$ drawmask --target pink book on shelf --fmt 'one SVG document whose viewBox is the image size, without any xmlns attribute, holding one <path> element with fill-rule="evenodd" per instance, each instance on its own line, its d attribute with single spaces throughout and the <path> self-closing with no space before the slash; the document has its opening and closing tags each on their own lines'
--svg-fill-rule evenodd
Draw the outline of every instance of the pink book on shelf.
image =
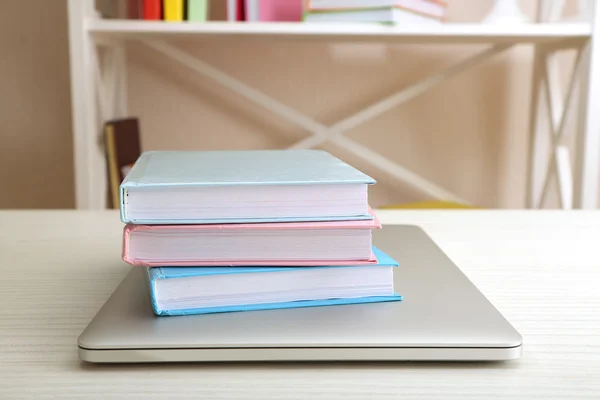
<svg viewBox="0 0 600 400">
<path fill-rule="evenodd" d="M 256 22 L 260 21 L 265 22 L 296 22 L 302 20 L 303 8 L 303 0 L 246 0 L 246 20 L 250 22 Z"/>
<path fill-rule="evenodd" d="M 371 230 L 382 228 L 379 220 L 375 217 L 371 220 L 311 222 L 181 225 L 126 225 L 123 234 L 123 260 L 133 265 L 142 266 L 322 266 L 363 265 L 376 264 L 377 260 L 372 251 Z"/>
<path fill-rule="evenodd" d="M 240 21 L 241 22 L 245 21 L 245 11 L 244 0 L 235 0 L 237 1 L 236 6 L 236 21 Z"/>
</svg>

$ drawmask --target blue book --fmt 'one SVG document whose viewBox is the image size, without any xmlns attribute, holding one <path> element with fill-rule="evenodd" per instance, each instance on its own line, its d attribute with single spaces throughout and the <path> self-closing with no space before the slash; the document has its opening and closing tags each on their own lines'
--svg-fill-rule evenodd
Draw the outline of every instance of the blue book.
<svg viewBox="0 0 600 400">
<path fill-rule="evenodd" d="M 292 308 L 397 301 L 403 298 L 394 292 L 393 269 L 399 265 L 396 261 L 379 249 L 372 247 L 378 261 L 377 265 L 361 266 L 281 267 L 160 267 L 148 268 L 148 281 L 152 307 L 155 314 L 159 316 L 192 315 L 199 314 Z"/>
<path fill-rule="evenodd" d="M 155 151 L 143 153 L 137 161 L 120 186 L 120 200 L 121 218 L 123 222 L 137 224 L 189 224 L 308 221 L 364 220 L 372 219 L 368 206 L 367 186 L 376 183 L 373 179 L 332 155 L 320 150 L 251 150 L 247 151 Z"/>
</svg>

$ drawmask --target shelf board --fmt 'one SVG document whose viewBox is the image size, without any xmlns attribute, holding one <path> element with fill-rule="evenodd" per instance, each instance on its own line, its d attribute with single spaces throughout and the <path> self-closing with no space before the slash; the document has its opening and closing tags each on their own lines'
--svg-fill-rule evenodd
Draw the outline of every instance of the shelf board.
<svg viewBox="0 0 600 400">
<path fill-rule="evenodd" d="M 436 26 L 391 26 L 372 24 L 281 23 L 241 23 L 218 22 L 196 23 L 183 22 L 179 23 L 155 21 L 108 20 L 93 19 L 87 22 L 88 31 L 96 38 L 117 38 L 143 40 L 148 39 L 164 39 L 195 36 L 217 36 L 221 37 L 232 36 L 275 38 L 302 38 L 314 40 L 337 41 L 363 41 L 414 44 L 426 43 L 431 44 L 441 43 L 464 44 L 506 43 L 511 44 L 575 42 L 583 42 L 591 36 L 591 25 L 584 23 L 571 24 L 551 23 L 514 25 L 508 26 L 477 24 L 456 24 L 452 23 Z"/>
</svg>

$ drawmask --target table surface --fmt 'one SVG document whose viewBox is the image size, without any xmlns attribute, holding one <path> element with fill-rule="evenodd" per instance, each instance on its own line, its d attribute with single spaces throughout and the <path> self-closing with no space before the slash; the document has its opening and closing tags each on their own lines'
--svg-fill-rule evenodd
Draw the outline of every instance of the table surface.
<svg viewBox="0 0 600 400">
<path fill-rule="evenodd" d="M 121 223 L 116 212 L 40 211 L 0 211 L 0 254 L 1 262 L 0 297 L 0 399 L 38 398 L 83 399 L 141 398 L 308 398 L 314 399 L 415 398 L 440 399 L 466 398 L 555 399 L 600 399 L 600 212 L 576 211 L 444 211 L 379 211 L 378 215 L 384 225 L 394 223 L 420 225 L 520 332 L 524 339 L 524 356 L 516 361 L 493 363 L 339 363 L 132 365 L 93 365 L 80 362 L 77 357 L 76 339 L 127 272 L 129 267 L 120 260 Z"/>
</svg>

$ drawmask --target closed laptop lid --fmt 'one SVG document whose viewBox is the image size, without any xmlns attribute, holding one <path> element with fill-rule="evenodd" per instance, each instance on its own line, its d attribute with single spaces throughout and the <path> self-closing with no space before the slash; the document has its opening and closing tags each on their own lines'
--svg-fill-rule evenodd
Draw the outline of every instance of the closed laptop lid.
<svg viewBox="0 0 600 400">
<path fill-rule="evenodd" d="M 374 233 L 374 244 L 397 260 L 400 265 L 395 271 L 396 291 L 405 298 L 400 302 L 338 306 L 171 317 L 156 317 L 151 311 L 143 268 L 133 267 L 127 277 L 79 338 L 79 347 L 90 350 L 117 349 L 274 348 L 507 348 L 521 346 L 521 336 L 423 231 L 419 227 L 389 225 Z"/>
</svg>

